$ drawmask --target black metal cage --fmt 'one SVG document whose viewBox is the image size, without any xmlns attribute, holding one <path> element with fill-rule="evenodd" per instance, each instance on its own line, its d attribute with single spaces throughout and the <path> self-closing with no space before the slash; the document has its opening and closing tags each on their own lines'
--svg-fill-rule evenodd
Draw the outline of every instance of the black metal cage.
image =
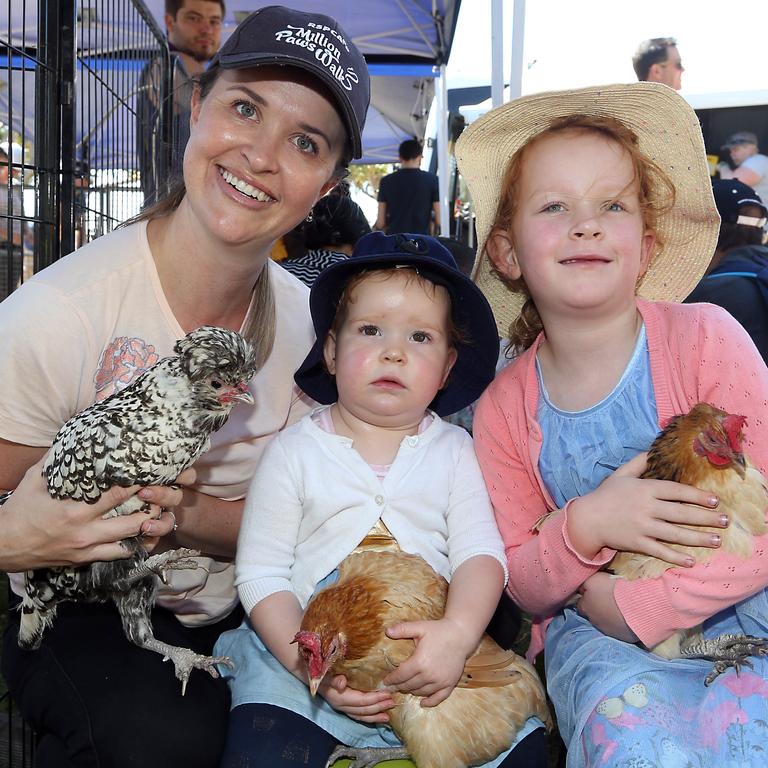
<svg viewBox="0 0 768 768">
<path fill-rule="evenodd" d="M 108 231 L 138 212 L 144 200 L 139 167 L 140 144 L 152 141 L 151 166 L 144 166 L 145 176 L 166 180 L 170 161 L 170 60 L 166 38 L 141 0 L 0 0 L 0 301 L 22 281 L 80 245 Z M 141 109 L 146 103 L 156 105 L 154 110 Z M 145 76 L 150 67 L 154 76 Z"/>
<path fill-rule="evenodd" d="M 138 213 L 144 201 L 140 168 L 153 179 L 157 189 L 168 179 L 173 136 L 170 115 L 171 64 L 166 38 L 141 0 L 0 0 L 0 301 L 32 274 Z M 25 768 L 33 763 L 34 734 L 21 719 L 0 679 L 0 767 Z M 152 142 L 149 164 L 139 164 L 139 149 L 142 142 Z M 5 594 L 0 598 L 0 613 L 5 616 Z"/>
</svg>

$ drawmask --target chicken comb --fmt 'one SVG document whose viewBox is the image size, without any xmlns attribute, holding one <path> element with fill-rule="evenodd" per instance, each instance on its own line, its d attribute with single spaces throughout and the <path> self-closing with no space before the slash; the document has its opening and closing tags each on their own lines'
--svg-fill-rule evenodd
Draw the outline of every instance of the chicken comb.
<svg viewBox="0 0 768 768">
<path fill-rule="evenodd" d="M 733 451 L 739 453 L 742 451 L 742 444 L 743 436 L 742 431 L 747 419 L 741 415 L 728 414 L 721 420 L 730 446 Z"/>
</svg>

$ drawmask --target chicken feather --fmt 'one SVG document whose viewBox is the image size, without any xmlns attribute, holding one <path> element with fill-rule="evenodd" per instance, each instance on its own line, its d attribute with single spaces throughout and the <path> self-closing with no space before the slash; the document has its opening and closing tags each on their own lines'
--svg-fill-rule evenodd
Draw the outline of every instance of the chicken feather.
<svg viewBox="0 0 768 768">
<path fill-rule="evenodd" d="M 421 557 L 397 551 L 362 551 L 351 554 L 339 567 L 339 580 L 318 593 L 308 605 L 296 640 L 308 669 L 311 689 L 315 690 L 325 673 L 346 675 L 349 686 L 363 691 L 380 689 L 383 678 L 414 653 L 414 641 L 388 639 L 384 629 L 404 621 L 437 620 L 443 616 L 449 586 Z M 514 653 L 504 651 L 486 634 L 465 666 L 463 678 L 448 698 L 435 707 L 422 707 L 420 696 L 393 692 L 395 707 L 389 711 L 391 725 L 418 768 L 463 768 L 488 762 L 510 746 L 521 727 L 534 714 L 551 728 L 551 718 L 542 685 L 533 667 Z"/>
<path fill-rule="evenodd" d="M 719 552 L 725 552 L 746 560 L 753 553 L 754 537 L 767 534 L 768 484 L 761 473 L 744 454 L 742 448 L 744 417 L 729 414 L 706 403 L 698 403 L 686 414 L 674 417 L 654 441 L 648 453 L 647 466 L 641 477 L 683 483 L 717 495 L 719 499 L 718 511 L 729 516 L 728 528 L 692 527 L 721 536 L 721 547 L 714 549 L 669 543 L 671 548 L 691 556 L 699 563 L 706 562 Z M 652 556 L 630 552 L 619 552 L 605 568 L 617 576 L 629 580 L 656 578 L 675 565 Z M 701 626 L 688 630 L 681 630 L 649 650 L 665 658 L 694 657 L 717 658 L 697 651 L 702 647 Z"/>
</svg>

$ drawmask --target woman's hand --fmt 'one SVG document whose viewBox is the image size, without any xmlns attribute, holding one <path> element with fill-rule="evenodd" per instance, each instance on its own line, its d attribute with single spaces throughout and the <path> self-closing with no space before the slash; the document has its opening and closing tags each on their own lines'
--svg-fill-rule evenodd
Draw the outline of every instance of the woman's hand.
<svg viewBox="0 0 768 768">
<path fill-rule="evenodd" d="M 691 526 L 725 528 L 728 524 L 728 518 L 717 511 L 718 499 L 710 493 L 676 482 L 640 478 L 640 474 L 645 470 L 647 454 L 643 453 L 618 469 L 592 492 L 573 501 L 569 509 L 568 532 L 573 545 L 582 556 L 591 560 L 605 547 L 621 551 L 636 552 L 661 559 L 679 566 L 693 567 L 694 559 L 667 546 L 672 543 L 688 546 L 714 548 L 720 546 L 720 538 L 710 533 L 694 530 Z"/>
<path fill-rule="evenodd" d="M 342 675 L 337 675 L 328 680 L 324 680 L 319 686 L 318 691 L 334 709 L 362 722 L 371 723 L 389 723 L 389 716 L 386 711 L 396 704 L 389 693 L 383 690 L 368 692 L 360 691 L 347 687 L 346 678 Z"/>
<path fill-rule="evenodd" d="M 594 626 L 605 634 L 626 642 L 635 643 L 639 640 L 626 623 L 614 599 L 614 589 L 617 579 L 606 572 L 598 572 L 589 577 L 582 585 L 579 590 L 580 596 L 576 605 L 578 613 L 588 619 Z"/>
<path fill-rule="evenodd" d="M 15 491 L 0 509 L 0 570 L 9 572 L 61 565 L 80 565 L 99 560 L 104 561 L 125 558 L 130 554 L 120 542 L 124 539 L 140 535 L 144 526 L 151 521 L 155 528 L 151 533 L 153 537 L 166 533 L 174 527 L 169 515 L 162 515 L 162 507 L 180 503 L 182 491 L 174 488 L 154 488 L 141 489 L 137 486 L 126 488 L 114 487 L 106 491 L 95 504 L 50 498 L 42 472 L 44 458 L 28 469 Z M 153 503 L 149 511 L 103 519 L 104 514 L 137 493 L 152 495 Z M 179 478 L 186 483 L 195 478 L 193 471 L 191 475 L 184 474 Z"/>
<path fill-rule="evenodd" d="M 143 488 L 137 493 L 139 498 L 150 503 L 149 519 L 145 520 L 141 527 L 142 543 L 147 552 L 174 548 L 176 544 L 173 536 L 177 527 L 177 521 L 173 508 L 181 504 L 183 499 L 183 488 L 194 484 L 197 475 L 193 468 L 189 468 L 179 475 L 174 486 L 154 486 Z M 166 539 L 164 548 L 159 542 L 162 538 Z"/>
<path fill-rule="evenodd" d="M 433 621 L 405 622 L 386 629 L 387 636 L 396 639 L 412 638 L 416 645 L 413 654 L 383 680 L 383 684 L 400 691 L 426 697 L 420 702 L 423 707 L 435 706 L 447 698 L 454 689 L 462 674 L 467 656 L 473 650 L 466 647 L 463 630 L 448 618 Z"/>
</svg>

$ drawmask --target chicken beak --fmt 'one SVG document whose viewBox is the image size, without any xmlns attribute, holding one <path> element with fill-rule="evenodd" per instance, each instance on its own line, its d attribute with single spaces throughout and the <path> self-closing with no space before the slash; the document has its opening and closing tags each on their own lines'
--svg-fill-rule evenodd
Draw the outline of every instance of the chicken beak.
<svg viewBox="0 0 768 768">
<path fill-rule="evenodd" d="M 255 401 L 253 396 L 247 388 L 247 383 L 242 383 L 232 389 L 232 392 L 230 396 L 230 401 L 235 402 L 241 402 L 253 405 Z"/>
<path fill-rule="evenodd" d="M 309 688 L 311 696 L 314 697 L 316 694 L 320 684 L 323 680 L 320 678 L 315 678 L 313 677 L 309 679 Z"/>
</svg>

